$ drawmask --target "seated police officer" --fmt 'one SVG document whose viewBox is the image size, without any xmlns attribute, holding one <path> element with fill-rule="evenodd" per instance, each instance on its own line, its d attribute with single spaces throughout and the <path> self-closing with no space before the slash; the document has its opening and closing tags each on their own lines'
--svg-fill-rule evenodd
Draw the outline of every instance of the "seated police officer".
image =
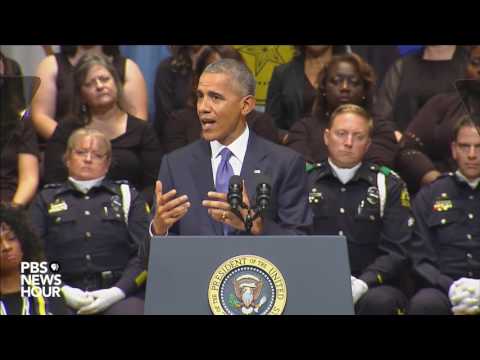
<svg viewBox="0 0 480 360">
<path fill-rule="evenodd" d="M 445 173 L 427 187 L 423 188 L 414 199 L 412 208 L 416 221 L 410 250 L 415 272 L 420 279 L 422 289 L 411 299 L 408 312 L 412 314 L 480 314 L 480 133 L 480 128 L 474 124 L 469 116 L 463 116 L 456 125 L 451 146 L 452 155 L 459 169 L 454 173 Z"/>
<path fill-rule="evenodd" d="M 407 265 L 406 246 L 411 236 L 413 221 L 410 211 L 409 197 L 404 182 L 388 168 L 382 167 L 362 161 L 371 143 L 372 119 L 364 109 L 355 105 L 347 104 L 339 106 L 332 114 L 324 134 L 324 140 L 328 150 L 328 161 L 311 165 L 307 163 L 307 170 L 310 175 L 310 186 L 309 201 L 314 213 L 314 234 L 329 235 L 344 235 L 347 240 L 352 275 L 351 279 L 353 300 L 357 314 L 399 314 L 404 312 L 407 300 L 403 292 L 393 285 L 397 283 Z"/>
<path fill-rule="evenodd" d="M 138 192 L 125 181 L 111 181 L 105 178 L 111 164 L 111 144 L 102 132 L 93 129 L 81 128 L 72 133 L 68 141 L 64 159 L 69 175 L 67 182 L 46 185 L 36 198 L 31 208 L 31 218 L 34 227 L 43 243 L 47 260 L 59 262 L 63 283 L 62 292 L 68 305 L 79 314 L 143 314 L 144 284 L 146 279 L 145 262 L 139 254 L 148 233 L 148 209 L 144 200 Z"/>
</svg>

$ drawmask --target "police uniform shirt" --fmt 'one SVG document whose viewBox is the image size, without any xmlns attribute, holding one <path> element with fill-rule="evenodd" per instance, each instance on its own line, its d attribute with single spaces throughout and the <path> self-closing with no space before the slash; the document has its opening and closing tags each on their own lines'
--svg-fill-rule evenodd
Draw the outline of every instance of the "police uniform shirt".
<svg viewBox="0 0 480 360">
<path fill-rule="evenodd" d="M 87 276 L 104 272 L 120 273 L 118 282 L 114 285 L 123 290 L 127 295 L 142 285 L 145 279 L 146 262 L 139 257 L 139 253 L 145 256 L 140 250 L 145 247 L 144 242 L 148 240 L 148 209 L 143 198 L 133 187 L 129 186 L 131 199 L 127 219 L 125 215 L 123 196 L 121 189 L 122 184 L 128 185 L 128 182 L 120 181 L 103 180 L 99 186 L 91 188 L 87 193 L 79 192 L 69 180 L 63 183 L 46 185 L 33 202 L 30 213 L 33 226 L 43 243 L 47 260 L 59 262 L 63 280 L 68 284 L 69 279 L 75 280 Z"/>
<path fill-rule="evenodd" d="M 415 270 L 427 284 L 440 289 L 447 293 L 452 282 L 461 277 L 480 278 L 480 185 L 473 188 L 466 182 L 453 173 L 446 173 L 428 186 L 423 187 L 414 200 L 412 205 L 412 209 L 416 218 L 416 223 L 411 252 Z"/>
<path fill-rule="evenodd" d="M 314 165 L 306 166 L 309 173 L 309 202 L 314 214 L 314 234 L 329 235 L 341 235 L 346 237 L 348 245 L 352 275 L 361 279 L 371 286 L 380 285 L 396 278 L 405 265 L 406 255 L 406 245 L 412 235 L 413 221 L 410 210 L 409 196 L 403 181 L 389 169 L 369 163 L 363 163 L 350 181 L 342 184 L 327 161 Z M 379 172 L 385 175 L 384 180 L 386 193 L 383 217 L 381 215 L 381 200 L 377 178 Z"/>
</svg>

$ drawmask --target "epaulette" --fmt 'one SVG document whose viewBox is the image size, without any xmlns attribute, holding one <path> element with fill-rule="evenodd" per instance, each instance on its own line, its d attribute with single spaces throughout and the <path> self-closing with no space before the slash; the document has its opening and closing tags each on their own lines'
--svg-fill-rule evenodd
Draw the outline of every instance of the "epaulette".
<svg viewBox="0 0 480 360">
<path fill-rule="evenodd" d="M 317 169 L 319 169 L 323 167 L 323 164 L 321 163 L 315 163 L 315 164 L 307 162 L 306 164 L 306 168 L 305 169 L 307 173 L 309 173 Z"/>
<path fill-rule="evenodd" d="M 386 166 L 382 165 L 383 166 L 378 167 L 378 171 L 382 172 L 385 176 L 387 176 L 391 175 L 399 179 L 401 179 L 401 177 L 394 171 L 390 168 Z"/>
<path fill-rule="evenodd" d="M 443 172 L 445 173 L 441 173 L 433 182 L 432 180 L 432 184 L 442 179 L 450 177 L 454 177 L 455 175 L 455 173 L 453 172 Z"/>
<path fill-rule="evenodd" d="M 56 188 L 60 187 L 64 184 L 62 183 L 48 183 L 43 186 L 43 189 Z"/>
</svg>

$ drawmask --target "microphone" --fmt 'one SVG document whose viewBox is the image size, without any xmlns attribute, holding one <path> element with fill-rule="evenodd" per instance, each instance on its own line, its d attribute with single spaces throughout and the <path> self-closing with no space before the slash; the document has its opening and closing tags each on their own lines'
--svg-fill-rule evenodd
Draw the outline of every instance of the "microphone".
<svg viewBox="0 0 480 360">
<path fill-rule="evenodd" d="M 241 177 L 237 175 L 232 175 L 229 181 L 229 184 L 227 198 L 228 202 L 233 210 L 239 210 L 242 206 L 243 202 L 243 188 L 242 181 Z"/>
<path fill-rule="evenodd" d="M 255 174 L 256 192 L 256 204 L 258 211 L 262 212 L 266 211 L 270 207 L 271 197 L 271 181 L 269 177 L 263 174 Z"/>
</svg>

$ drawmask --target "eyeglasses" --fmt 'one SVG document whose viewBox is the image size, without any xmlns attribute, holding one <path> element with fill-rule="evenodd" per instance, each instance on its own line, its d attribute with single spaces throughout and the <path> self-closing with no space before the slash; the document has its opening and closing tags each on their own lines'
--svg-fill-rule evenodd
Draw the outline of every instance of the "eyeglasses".
<svg viewBox="0 0 480 360">
<path fill-rule="evenodd" d="M 90 153 L 91 157 L 91 159 L 96 161 L 100 161 L 104 160 L 107 156 L 107 154 L 100 154 L 96 152 L 92 151 L 83 150 L 79 149 L 74 149 L 73 152 L 76 156 L 86 159 Z"/>
</svg>

